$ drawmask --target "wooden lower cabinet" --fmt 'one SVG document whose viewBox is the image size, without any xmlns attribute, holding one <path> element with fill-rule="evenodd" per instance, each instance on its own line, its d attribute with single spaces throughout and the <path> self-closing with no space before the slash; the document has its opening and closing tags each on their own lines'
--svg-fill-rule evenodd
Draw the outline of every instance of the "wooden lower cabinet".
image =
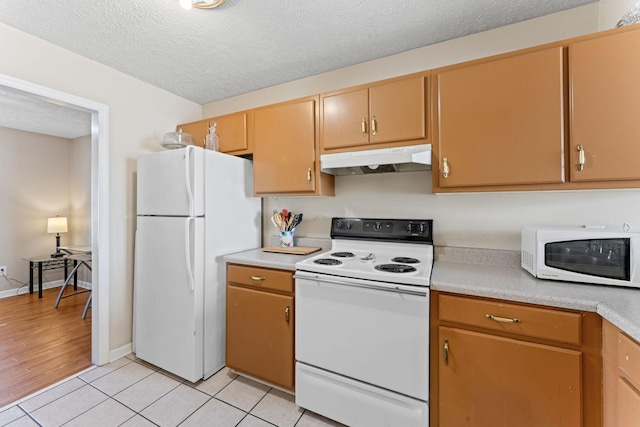
<svg viewBox="0 0 640 427">
<path fill-rule="evenodd" d="M 432 292 L 430 416 L 432 426 L 448 427 L 453 426 L 602 426 L 602 396 L 601 319 L 597 314 L 471 297 Z"/>
<path fill-rule="evenodd" d="M 441 362 L 439 395 L 440 399 L 440 412 L 439 427 L 464 425 L 489 426 L 505 425 L 510 426 L 580 426 L 581 416 L 581 355 L 579 351 L 564 349 L 455 328 L 440 327 L 440 358 Z M 445 342 L 449 350 L 443 349 Z"/>
<path fill-rule="evenodd" d="M 227 280 L 226 326 L 226 365 L 231 369 L 287 390 L 294 391 L 294 324 L 295 320 L 292 272 L 229 265 L 228 272 L 238 267 L 238 273 L 245 274 L 257 283 L 250 287 Z M 274 291 L 269 285 L 263 286 L 265 282 L 277 277 L 284 276 L 285 285 L 289 285 L 290 292 Z M 277 272 L 270 276 L 262 273 Z M 286 287 L 279 283 L 281 289 Z M 233 272 L 227 276 L 235 276 Z"/>
<path fill-rule="evenodd" d="M 640 344 L 623 333 L 606 319 L 603 323 L 603 354 L 604 372 L 603 376 L 604 392 L 604 427 L 637 427 L 640 423 Z"/>
</svg>

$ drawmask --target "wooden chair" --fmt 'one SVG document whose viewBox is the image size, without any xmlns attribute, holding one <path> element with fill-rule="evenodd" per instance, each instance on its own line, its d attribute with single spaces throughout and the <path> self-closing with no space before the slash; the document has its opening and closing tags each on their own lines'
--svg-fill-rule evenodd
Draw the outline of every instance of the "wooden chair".
<svg viewBox="0 0 640 427">
<path fill-rule="evenodd" d="M 92 270 L 91 265 L 92 258 L 90 254 L 81 253 L 83 254 L 77 254 L 65 255 L 65 258 L 74 262 L 75 266 L 65 280 L 60 291 L 55 304 L 55 308 L 57 309 L 61 300 L 61 299 L 82 293 L 91 292 L 90 289 L 75 290 L 73 293 L 63 294 L 66 287 L 74 278 L 78 270 L 81 266 L 85 266 L 90 271 Z M 82 319 L 85 319 L 88 311 L 91 305 L 91 294 L 87 301 L 82 315 Z"/>
</svg>

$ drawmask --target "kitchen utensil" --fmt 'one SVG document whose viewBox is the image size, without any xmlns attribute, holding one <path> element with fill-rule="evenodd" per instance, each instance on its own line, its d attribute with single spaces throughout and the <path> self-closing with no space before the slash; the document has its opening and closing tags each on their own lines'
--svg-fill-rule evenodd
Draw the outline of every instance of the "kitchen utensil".
<svg viewBox="0 0 640 427">
<path fill-rule="evenodd" d="M 295 215 L 291 224 L 290 229 L 293 230 L 301 223 L 303 215 L 304 214 L 300 213 L 296 215 Z"/>
</svg>

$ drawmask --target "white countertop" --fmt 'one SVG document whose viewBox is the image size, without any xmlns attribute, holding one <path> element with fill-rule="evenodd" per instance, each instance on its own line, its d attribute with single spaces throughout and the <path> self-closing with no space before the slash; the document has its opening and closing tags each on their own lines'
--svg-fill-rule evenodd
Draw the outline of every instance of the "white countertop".
<svg viewBox="0 0 640 427">
<path fill-rule="evenodd" d="M 279 253 L 265 252 L 260 248 L 227 255 L 222 258 L 228 263 L 232 263 L 270 268 L 295 271 L 295 265 L 297 262 L 316 255 L 322 252 L 330 249 L 331 243 L 330 239 L 325 239 L 295 238 L 296 245 L 303 246 L 320 247 L 322 250 L 306 255 L 298 255 Z M 273 246 L 277 246 L 278 237 L 274 235 Z"/>
</svg>

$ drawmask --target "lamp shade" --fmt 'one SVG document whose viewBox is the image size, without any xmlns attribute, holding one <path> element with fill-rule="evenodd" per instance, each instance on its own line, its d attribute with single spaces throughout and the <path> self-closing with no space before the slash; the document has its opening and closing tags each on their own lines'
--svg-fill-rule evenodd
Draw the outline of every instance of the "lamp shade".
<svg viewBox="0 0 640 427">
<path fill-rule="evenodd" d="M 68 231 L 67 222 L 67 217 L 52 217 L 54 218 L 48 218 L 47 233 L 62 233 Z"/>
</svg>

